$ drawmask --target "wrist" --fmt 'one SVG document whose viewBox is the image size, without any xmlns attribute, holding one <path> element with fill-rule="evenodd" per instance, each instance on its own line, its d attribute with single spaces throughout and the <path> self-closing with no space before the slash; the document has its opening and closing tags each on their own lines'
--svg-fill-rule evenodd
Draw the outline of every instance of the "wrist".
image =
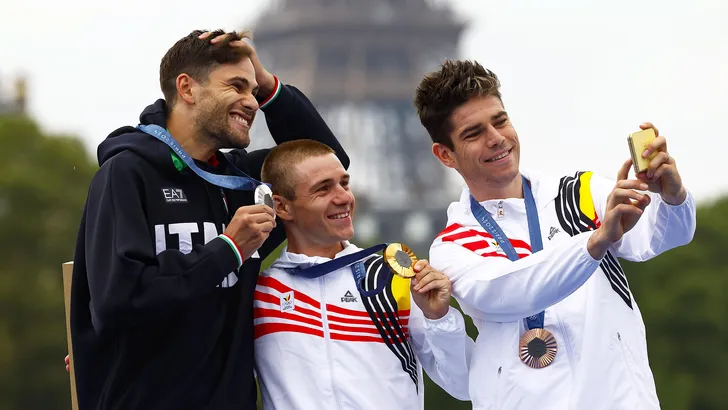
<svg viewBox="0 0 728 410">
<path fill-rule="evenodd" d="M 661 196 L 663 201 L 670 205 L 679 205 L 683 203 L 687 197 L 687 191 L 683 185 L 677 194 L 673 195 L 668 195 L 662 194 Z"/>
<path fill-rule="evenodd" d="M 243 263 L 245 258 L 240 248 L 234 240 L 229 236 L 223 233 L 218 236 L 222 239 L 228 244 L 235 254 L 238 261 L 238 269 Z"/>
<path fill-rule="evenodd" d="M 425 318 L 432 321 L 436 321 L 441 319 L 445 317 L 449 311 L 449 305 L 448 305 L 443 308 L 441 308 L 436 310 L 428 311 L 424 311 L 423 309 L 423 314 Z"/>
<path fill-rule="evenodd" d="M 268 72 L 263 73 L 258 80 L 258 95 L 266 99 L 275 92 L 276 86 L 276 77 Z"/>
<path fill-rule="evenodd" d="M 599 260 L 603 258 L 611 245 L 609 241 L 604 238 L 603 232 L 601 226 L 591 235 L 587 243 L 587 250 L 591 257 L 596 260 Z"/>
</svg>

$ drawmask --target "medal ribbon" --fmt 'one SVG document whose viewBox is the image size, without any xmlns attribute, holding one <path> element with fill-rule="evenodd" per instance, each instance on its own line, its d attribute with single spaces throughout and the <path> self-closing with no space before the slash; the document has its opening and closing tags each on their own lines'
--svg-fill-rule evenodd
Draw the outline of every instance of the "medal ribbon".
<svg viewBox="0 0 728 410">
<path fill-rule="evenodd" d="M 297 268 L 285 269 L 288 273 L 310 279 L 315 279 L 342 268 L 352 265 L 352 271 L 356 284 L 358 290 L 363 297 L 369 297 L 381 292 L 391 278 L 393 274 L 389 268 L 385 270 L 389 273 L 380 275 L 376 288 L 370 291 L 365 291 L 362 286 L 363 281 L 365 277 L 365 268 L 362 260 L 373 254 L 385 249 L 390 244 L 386 243 L 382 243 L 359 251 L 336 258 L 318 265 L 315 265 L 304 268 L 298 267 Z"/>
<path fill-rule="evenodd" d="M 488 212 L 487 213 L 471 194 L 470 199 L 472 213 L 481 226 L 492 236 L 511 261 L 517 261 L 519 257 L 515 249 L 511 243 L 497 223 Z M 532 254 L 542 250 L 543 246 L 536 204 L 528 180 L 523 176 L 523 192 L 528 224 Z M 543 311 L 535 315 L 530 316 L 524 319 L 528 330 L 536 328 L 543 328 L 544 322 L 545 312 Z"/>
<path fill-rule="evenodd" d="M 161 141 L 171 148 L 179 158 L 185 162 L 192 171 L 205 180 L 214 185 L 224 188 L 235 190 L 253 190 L 259 185 L 263 183 L 249 176 L 229 162 L 227 164 L 230 170 L 237 175 L 222 175 L 210 173 L 199 168 L 192 157 L 187 154 L 184 150 L 165 128 L 155 124 L 146 125 L 141 123 L 137 128 Z"/>
<path fill-rule="evenodd" d="M 320 277 L 326 274 L 351 265 L 369 256 L 386 248 L 389 245 L 385 243 L 383 244 L 378 244 L 363 250 L 336 258 L 318 265 L 314 265 L 306 268 L 296 267 L 297 268 L 286 269 L 289 273 L 309 279 L 312 279 Z"/>
</svg>

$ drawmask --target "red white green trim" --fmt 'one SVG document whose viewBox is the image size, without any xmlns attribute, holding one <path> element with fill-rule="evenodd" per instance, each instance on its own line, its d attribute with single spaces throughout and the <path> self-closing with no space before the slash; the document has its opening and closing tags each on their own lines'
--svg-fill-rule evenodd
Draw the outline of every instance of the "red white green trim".
<svg viewBox="0 0 728 410">
<path fill-rule="evenodd" d="M 235 254 L 238 261 L 238 269 L 243 263 L 243 257 L 237 245 L 232 238 L 224 234 L 220 234 L 218 238 L 222 239 L 228 243 L 233 250 Z"/>
<path fill-rule="evenodd" d="M 260 103 L 259 108 L 262 109 L 266 108 L 268 106 L 277 98 L 280 93 L 281 88 L 281 84 L 278 78 L 279 77 L 274 76 L 275 80 L 275 84 L 273 92 L 264 100 Z"/>
</svg>

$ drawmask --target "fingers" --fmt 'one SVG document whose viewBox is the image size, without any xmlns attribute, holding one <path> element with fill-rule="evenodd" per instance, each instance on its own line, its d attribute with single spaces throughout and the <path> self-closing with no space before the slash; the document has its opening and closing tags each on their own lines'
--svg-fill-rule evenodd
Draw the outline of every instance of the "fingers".
<svg viewBox="0 0 728 410">
<path fill-rule="evenodd" d="M 630 159 L 624 162 L 618 172 L 617 177 L 617 181 L 625 180 L 627 179 L 629 175 L 629 171 L 632 165 L 632 160 L 630 157 Z"/>
<path fill-rule="evenodd" d="M 648 166 L 646 173 L 646 177 L 651 180 L 654 176 L 655 172 L 662 164 L 666 164 L 669 160 L 669 156 L 665 151 L 661 151 L 651 160 Z"/>
<path fill-rule="evenodd" d="M 262 232 L 266 233 L 270 233 L 275 227 L 276 226 L 275 221 L 265 221 L 267 222 L 256 223 L 255 228 Z"/>
<path fill-rule="evenodd" d="M 235 213 L 236 217 L 240 215 L 249 214 L 249 215 L 262 214 L 267 214 L 274 218 L 275 218 L 275 213 L 273 209 L 267 205 L 261 204 L 254 205 L 244 206 L 238 208 Z"/>
<path fill-rule="evenodd" d="M 618 204 L 614 209 L 618 216 L 638 216 L 636 217 L 642 216 L 645 205 L 643 207 L 630 204 Z"/>
<path fill-rule="evenodd" d="M 643 130 L 650 128 L 654 129 L 655 133 L 655 135 L 659 136 L 659 130 L 650 122 L 645 122 L 640 125 L 640 128 Z"/>
<path fill-rule="evenodd" d="M 614 188 L 611 200 L 613 207 L 616 207 L 620 204 L 631 204 L 632 201 L 637 202 L 643 201 L 646 195 L 635 191 L 631 189 Z"/>
<path fill-rule="evenodd" d="M 616 183 L 616 188 L 626 189 L 647 190 L 648 186 L 645 182 L 638 180 L 631 179 L 629 180 L 621 180 Z"/>
<path fill-rule="evenodd" d="M 417 273 L 418 273 L 425 269 L 425 268 L 429 266 L 429 264 L 428 260 L 424 259 L 421 259 L 417 261 L 413 268 L 416 274 Z"/>
<path fill-rule="evenodd" d="M 649 143 L 646 148 L 642 155 L 645 158 L 649 157 L 653 152 L 667 152 L 667 144 L 666 140 L 664 136 L 658 136 L 657 138 Z"/>
<path fill-rule="evenodd" d="M 438 290 L 447 291 L 450 285 L 449 279 L 445 278 L 441 278 L 439 279 L 433 280 L 424 285 L 418 289 L 416 289 L 418 293 L 423 294 L 429 292 L 433 290 Z"/>
<path fill-rule="evenodd" d="M 429 267 L 419 273 L 413 278 L 414 290 L 416 291 L 420 291 L 430 283 L 439 280 L 443 278 L 448 279 L 445 275 L 438 271 Z"/>
</svg>

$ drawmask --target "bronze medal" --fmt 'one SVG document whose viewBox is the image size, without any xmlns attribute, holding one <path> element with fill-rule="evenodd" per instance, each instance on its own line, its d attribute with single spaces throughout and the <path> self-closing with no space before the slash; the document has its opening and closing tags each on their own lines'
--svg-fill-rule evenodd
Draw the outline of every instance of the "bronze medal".
<svg viewBox="0 0 728 410">
<path fill-rule="evenodd" d="M 403 278 L 409 279 L 415 276 L 414 266 L 418 259 L 412 251 L 404 245 L 397 243 L 391 243 L 384 251 L 384 259 L 393 273 Z"/>
<path fill-rule="evenodd" d="M 528 366 L 534 368 L 542 368 L 551 364 L 555 358 L 557 353 L 557 344 L 556 340 L 550 332 L 542 328 L 535 328 L 527 331 L 521 338 L 519 344 L 519 356 L 522 362 Z"/>
</svg>

